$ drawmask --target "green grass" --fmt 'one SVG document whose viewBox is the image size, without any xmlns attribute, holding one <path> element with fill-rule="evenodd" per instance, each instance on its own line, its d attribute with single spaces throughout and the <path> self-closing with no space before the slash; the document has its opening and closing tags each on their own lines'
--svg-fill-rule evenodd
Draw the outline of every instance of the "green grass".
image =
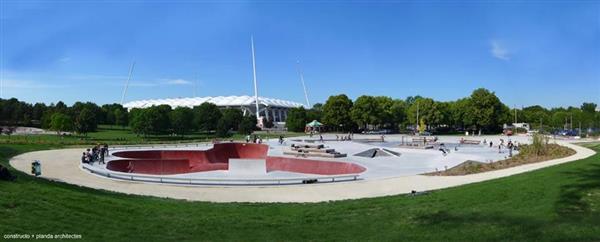
<svg viewBox="0 0 600 242">
<path fill-rule="evenodd" d="M 216 137 L 212 134 L 199 132 L 193 132 L 185 136 L 161 135 L 151 135 L 147 137 L 139 136 L 133 133 L 128 127 L 112 126 L 101 125 L 97 132 L 88 133 L 86 136 L 80 135 L 74 135 L 62 137 L 54 134 L 34 135 L 14 135 L 10 136 L 0 135 L 0 144 L 51 144 L 74 145 L 81 145 L 101 143 L 118 144 L 162 143 L 170 143 L 209 142 Z M 263 139 L 280 137 L 281 133 L 270 133 L 258 132 Z M 243 140 L 246 135 L 235 134 L 231 137 L 221 139 L 228 140 L 232 139 L 237 140 Z M 289 137 L 303 135 L 303 133 L 286 132 L 282 135 Z"/>
<path fill-rule="evenodd" d="M 255 204 L 243 203 L 221 204 L 182 201 L 111 193 L 38 179 L 19 173 L 16 182 L 0 182 L 0 234 L 13 233 L 71 233 L 80 234 L 86 239 L 101 241 L 196 241 L 200 240 L 223 241 L 286 241 L 290 240 L 309 241 L 541 241 L 600 241 L 600 154 L 589 158 L 518 175 L 454 188 L 445 189 L 418 196 L 403 195 L 368 199 L 310 204 Z M 6 166 L 8 157 L 31 150 L 53 148 L 47 145 L 2 145 L 0 149 L 0 162 Z M 591 148 L 600 151 L 600 144 L 593 144 Z"/>
</svg>

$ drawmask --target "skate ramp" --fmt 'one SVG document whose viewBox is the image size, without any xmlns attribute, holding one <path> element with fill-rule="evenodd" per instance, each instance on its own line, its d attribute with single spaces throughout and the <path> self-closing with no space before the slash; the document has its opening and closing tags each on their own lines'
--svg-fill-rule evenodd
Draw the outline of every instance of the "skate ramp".
<svg viewBox="0 0 600 242">
<path fill-rule="evenodd" d="M 268 145 L 249 143 L 221 143 L 208 150 L 143 150 L 114 152 L 112 155 L 120 158 L 107 162 L 107 169 L 120 172 L 160 175 L 168 175 L 219 170 L 229 170 L 234 174 L 264 174 L 273 171 L 282 171 L 311 174 L 326 175 L 351 174 L 361 173 L 367 169 L 363 167 L 352 163 L 290 158 L 284 157 L 267 157 Z M 258 164 L 259 159 L 264 165 Z"/>
<path fill-rule="evenodd" d="M 402 155 L 398 152 L 396 152 L 388 149 L 382 148 L 372 148 L 356 154 L 353 155 L 356 156 L 368 158 L 383 157 L 391 156 L 396 157 Z"/>
</svg>

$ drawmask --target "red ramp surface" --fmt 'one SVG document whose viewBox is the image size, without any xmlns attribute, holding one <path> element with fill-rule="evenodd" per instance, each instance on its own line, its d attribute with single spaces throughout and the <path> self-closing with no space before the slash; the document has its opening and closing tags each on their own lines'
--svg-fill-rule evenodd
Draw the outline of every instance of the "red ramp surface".
<svg viewBox="0 0 600 242">
<path fill-rule="evenodd" d="M 107 165 L 107 169 L 120 172 L 148 174 L 163 175 L 180 174 L 196 172 L 219 170 L 228 170 L 229 159 L 233 158 L 242 159 L 266 159 L 267 172 L 276 171 L 283 171 L 301 173 L 324 175 L 354 174 L 363 172 L 367 169 L 359 165 L 346 162 L 337 162 L 314 160 L 280 157 L 267 157 L 268 149 L 268 145 L 249 143 L 222 143 L 220 144 L 215 144 L 213 148 L 208 150 L 158 150 L 136 151 L 121 151 L 112 153 L 112 155 L 122 158 L 110 161 Z"/>
</svg>

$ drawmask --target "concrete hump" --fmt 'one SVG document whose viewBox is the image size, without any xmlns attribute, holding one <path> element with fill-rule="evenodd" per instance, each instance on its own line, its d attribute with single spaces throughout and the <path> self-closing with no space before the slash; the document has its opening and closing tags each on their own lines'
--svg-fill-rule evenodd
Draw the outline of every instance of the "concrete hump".
<svg viewBox="0 0 600 242">
<path fill-rule="evenodd" d="M 372 148 L 358 153 L 353 155 L 356 156 L 370 158 L 380 157 L 387 156 L 400 156 L 400 153 L 386 149 L 376 148 Z"/>
</svg>

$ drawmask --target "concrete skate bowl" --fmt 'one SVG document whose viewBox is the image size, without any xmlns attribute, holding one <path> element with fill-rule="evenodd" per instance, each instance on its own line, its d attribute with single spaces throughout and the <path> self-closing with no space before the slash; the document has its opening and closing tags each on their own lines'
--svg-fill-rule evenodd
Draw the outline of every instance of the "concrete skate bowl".
<svg viewBox="0 0 600 242">
<path fill-rule="evenodd" d="M 204 150 L 153 150 L 131 151 L 121 151 L 112 153 L 113 156 L 120 157 L 107 163 L 108 170 L 126 173 L 131 173 L 155 175 L 169 175 L 222 170 L 227 171 L 229 168 L 229 159 L 244 159 L 265 160 L 266 172 L 280 171 L 318 175 L 333 175 L 356 174 L 364 172 L 367 169 L 354 163 L 301 159 L 284 157 L 267 156 L 269 146 L 261 144 L 235 143 L 223 143 L 219 144 L 215 144 L 212 149 Z"/>
</svg>

